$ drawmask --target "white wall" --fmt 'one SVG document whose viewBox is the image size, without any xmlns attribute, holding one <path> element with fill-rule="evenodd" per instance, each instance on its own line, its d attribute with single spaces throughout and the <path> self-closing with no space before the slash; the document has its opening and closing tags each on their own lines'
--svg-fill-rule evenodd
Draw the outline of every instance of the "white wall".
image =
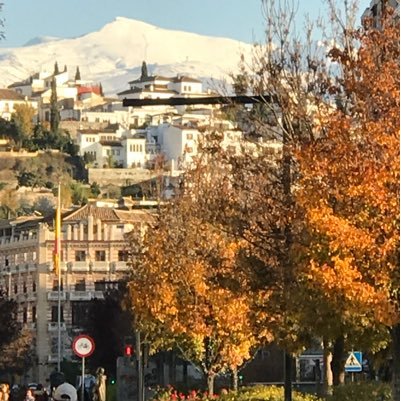
<svg viewBox="0 0 401 401">
<path fill-rule="evenodd" d="M 146 138 L 126 138 L 123 142 L 125 157 L 124 167 L 128 168 L 135 167 L 144 167 L 146 160 Z"/>
</svg>

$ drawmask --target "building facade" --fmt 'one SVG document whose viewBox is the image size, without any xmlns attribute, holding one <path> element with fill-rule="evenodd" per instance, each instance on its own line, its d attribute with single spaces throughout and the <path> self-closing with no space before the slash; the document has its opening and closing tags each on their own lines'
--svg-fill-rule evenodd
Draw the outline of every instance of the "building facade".
<svg viewBox="0 0 401 401">
<path fill-rule="evenodd" d="M 82 331 L 82 323 L 86 317 L 90 301 L 96 298 L 102 299 L 106 290 L 124 277 L 130 268 L 127 266 L 129 243 L 126 235 L 131 232 L 141 232 L 152 216 L 147 210 L 126 210 L 88 204 L 76 210 L 64 213 L 62 219 L 61 254 L 61 285 L 60 289 L 61 309 L 61 354 L 64 359 L 69 360 L 74 358 L 71 347 L 73 338 Z M 0 285 L 18 304 L 18 320 L 32 332 L 32 343 L 36 362 L 27 374 L 25 381 L 44 383 L 57 364 L 58 358 L 58 278 L 53 270 L 53 253 L 55 236 L 53 217 L 47 218 L 35 216 L 0 221 Z"/>
</svg>

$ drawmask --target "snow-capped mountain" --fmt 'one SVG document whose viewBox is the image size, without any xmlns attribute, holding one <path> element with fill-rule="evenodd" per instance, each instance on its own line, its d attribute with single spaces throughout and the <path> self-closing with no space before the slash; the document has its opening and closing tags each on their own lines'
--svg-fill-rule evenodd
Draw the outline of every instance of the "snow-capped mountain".
<svg viewBox="0 0 401 401">
<path fill-rule="evenodd" d="M 209 86 L 213 86 L 213 82 L 227 79 L 229 73 L 237 70 L 241 53 L 248 55 L 252 49 L 252 45 L 226 38 L 204 36 L 187 32 L 164 29 L 139 21 L 118 16 L 114 21 L 105 25 L 102 29 L 76 38 L 68 39 L 45 37 L 34 38 L 22 47 L 0 49 L 0 88 L 28 78 L 33 73 L 41 71 L 52 71 L 56 60 L 61 70 L 66 65 L 72 79 L 79 65 L 82 79 L 101 82 L 105 93 L 111 95 L 127 88 L 129 81 L 139 77 L 142 61 L 146 60 L 149 73 L 170 76 L 178 74 L 184 74 L 202 79 L 204 82 L 209 80 Z"/>
</svg>

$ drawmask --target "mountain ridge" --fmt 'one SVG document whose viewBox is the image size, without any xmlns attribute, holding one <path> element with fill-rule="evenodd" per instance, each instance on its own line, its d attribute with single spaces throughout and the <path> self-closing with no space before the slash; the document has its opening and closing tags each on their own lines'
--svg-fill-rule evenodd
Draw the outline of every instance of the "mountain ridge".
<svg viewBox="0 0 401 401">
<path fill-rule="evenodd" d="M 5 87 L 14 82 L 24 80 L 36 71 L 52 71 L 55 61 L 61 66 L 66 65 L 72 79 L 77 65 L 80 69 L 82 79 L 101 83 L 106 94 L 113 95 L 128 87 L 128 82 L 140 75 L 141 61 L 146 60 L 151 74 L 168 75 L 185 74 L 201 79 L 207 84 L 207 80 L 222 81 L 237 69 L 241 54 L 249 55 L 252 51 L 252 45 L 229 38 L 208 36 L 182 31 L 166 29 L 145 22 L 124 17 L 117 17 L 98 30 L 73 38 L 56 38 L 45 36 L 34 38 L 22 47 L 0 49 L 0 87 Z"/>
</svg>

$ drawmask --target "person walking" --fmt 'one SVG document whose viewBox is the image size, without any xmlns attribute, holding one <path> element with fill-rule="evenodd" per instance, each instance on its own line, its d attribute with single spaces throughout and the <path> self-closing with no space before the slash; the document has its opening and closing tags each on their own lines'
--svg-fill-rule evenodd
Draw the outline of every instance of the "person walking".
<svg viewBox="0 0 401 401">
<path fill-rule="evenodd" d="M 34 398 L 33 391 L 30 389 L 28 389 L 25 396 L 24 401 L 35 401 L 35 396 Z"/>
</svg>

